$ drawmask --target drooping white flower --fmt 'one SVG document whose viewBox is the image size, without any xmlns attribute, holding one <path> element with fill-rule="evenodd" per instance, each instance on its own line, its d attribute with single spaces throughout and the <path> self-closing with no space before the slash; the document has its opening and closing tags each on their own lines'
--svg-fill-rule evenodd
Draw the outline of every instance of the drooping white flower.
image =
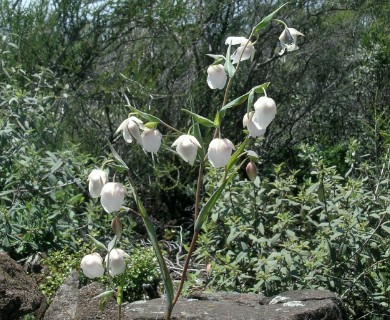
<svg viewBox="0 0 390 320">
<path fill-rule="evenodd" d="M 223 89 L 227 81 L 227 75 L 222 64 L 217 64 L 219 65 L 210 65 L 207 70 L 208 75 L 207 80 L 208 86 L 212 89 Z"/>
<path fill-rule="evenodd" d="M 88 177 L 89 183 L 89 192 L 92 198 L 96 198 L 99 197 L 103 187 L 107 182 L 108 178 L 108 176 L 106 172 L 102 170 L 98 169 L 94 169 L 89 175 Z"/>
<path fill-rule="evenodd" d="M 155 129 L 145 128 L 145 129 L 141 135 L 141 144 L 145 151 L 153 153 L 157 153 L 161 145 L 162 135 L 158 130 L 159 129 Z"/>
<path fill-rule="evenodd" d="M 211 164 L 216 168 L 223 167 L 227 165 L 228 163 L 233 149 L 235 149 L 233 144 L 230 140 L 225 138 L 226 139 L 214 138 L 210 143 L 208 149 L 208 158 Z"/>
<path fill-rule="evenodd" d="M 104 273 L 103 260 L 101 256 L 97 253 L 92 253 L 94 254 L 89 254 L 83 257 L 81 261 L 81 267 L 83 272 L 85 276 L 92 279 L 97 277 L 101 277 Z"/>
<path fill-rule="evenodd" d="M 112 211 L 116 211 L 120 209 L 121 208 L 123 204 L 126 191 L 123 185 L 120 183 L 109 182 L 104 185 L 100 195 L 101 197 L 101 203 L 104 209 L 107 213 L 111 213 Z"/>
<path fill-rule="evenodd" d="M 234 64 L 238 63 L 241 55 L 242 53 L 241 61 L 247 60 L 249 59 L 253 59 L 255 53 L 255 49 L 252 42 L 247 39 L 244 37 L 228 37 L 225 42 L 225 44 L 230 44 L 235 45 L 240 44 L 240 46 L 236 50 L 231 56 L 232 63 Z"/>
<path fill-rule="evenodd" d="M 181 135 L 180 137 L 176 139 L 174 143 L 173 142 L 172 147 L 176 146 L 176 150 L 181 157 L 187 162 L 191 165 L 193 165 L 195 161 L 197 155 L 197 151 L 198 147 L 202 148 L 201 147 L 200 143 L 198 141 L 194 136 L 190 135 Z"/>
<path fill-rule="evenodd" d="M 244 37 L 240 37 L 233 36 L 226 38 L 225 44 L 227 45 L 231 44 L 232 45 L 236 45 L 240 44 L 245 43 L 249 40 L 248 39 Z"/>
<path fill-rule="evenodd" d="M 116 131 L 115 134 L 119 133 L 121 131 L 123 132 L 123 136 L 125 141 L 129 143 L 133 142 L 133 139 L 140 143 L 141 135 L 140 129 L 143 129 L 143 123 L 141 120 L 134 116 L 130 116 L 129 118 L 123 121 Z"/>
<path fill-rule="evenodd" d="M 124 272 L 126 267 L 125 258 L 126 257 L 128 257 L 128 254 L 126 253 L 121 249 L 113 249 L 106 255 L 105 259 L 105 263 L 111 276 L 115 276 Z"/>
<path fill-rule="evenodd" d="M 293 51 L 294 51 L 299 49 L 297 45 L 297 36 L 303 36 L 305 35 L 293 28 L 286 28 L 279 37 L 280 44 L 281 46 L 281 50 L 278 55 L 283 55 L 286 49 L 288 52 Z"/>
<path fill-rule="evenodd" d="M 235 52 L 234 52 L 231 57 L 233 65 L 234 64 L 238 63 L 242 52 L 244 50 L 244 53 L 242 54 L 241 61 L 242 61 L 250 59 L 252 60 L 254 56 L 255 52 L 255 49 L 252 43 L 250 42 L 245 46 L 245 44 L 244 44 L 237 48 Z"/>
<path fill-rule="evenodd" d="M 271 98 L 263 96 L 262 96 L 254 103 L 255 112 L 252 118 L 252 121 L 257 128 L 260 129 L 266 129 L 266 128 L 272 121 L 275 117 L 276 113 L 276 106 L 275 101 Z"/>
<path fill-rule="evenodd" d="M 264 127 L 264 129 L 260 129 L 253 123 L 252 119 L 254 115 L 255 112 L 253 111 L 250 112 L 245 114 L 243 118 L 243 126 L 248 128 L 249 134 L 249 135 L 254 138 L 259 136 L 263 136 L 266 130 Z"/>
</svg>

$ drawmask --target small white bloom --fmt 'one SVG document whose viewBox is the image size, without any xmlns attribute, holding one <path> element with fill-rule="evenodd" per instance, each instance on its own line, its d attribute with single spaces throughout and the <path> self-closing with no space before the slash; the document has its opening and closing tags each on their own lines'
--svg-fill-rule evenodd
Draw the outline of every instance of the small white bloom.
<svg viewBox="0 0 390 320">
<path fill-rule="evenodd" d="M 305 35 L 293 28 L 286 28 L 279 37 L 281 48 L 281 52 L 280 50 L 279 55 L 283 55 L 286 49 L 287 49 L 288 53 L 290 51 L 294 51 L 299 49 L 297 45 L 297 37 L 298 35 L 303 36 Z"/>
<path fill-rule="evenodd" d="M 243 126 L 248 128 L 249 134 L 249 135 L 254 138 L 259 136 L 263 136 L 266 130 L 264 127 L 264 129 L 260 129 L 253 123 L 252 119 L 254 115 L 255 112 L 251 111 L 253 112 L 249 112 L 249 118 L 247 113 L 246 112 L 243 118 Z"/>
<path fill-rule="evenodd" d="M 207 80 L 208 86 L 212 89 L 223 89 L 225 85 L 227 80 L 227 76 L 223 65 L 221 64 L 217 64 L 219 65 L 210 65 L 207 70 L 208 75 Z"/>
<path fill-rule="evenodd" d="M 103 187 L 107 182 L 108 178 L 108 176 L 106 172 L 102 170 L 98 169 L 94 169 L 89 175 L 88 177 L 89 183 L 89 192 L 92 198 L 96 198 L 99 197 Z"/>
<path fill-rule="evenodd" d="M 173 142 L 172 147 L 176 146 L 176 150 L 181 157 L 187 162 L 191 165 L 193 165 L 195 161 L 198 147 L 202 148 L 201 147 L 200 143 L 198 141 L 194 136 L 190 135 L 181 135 L 180 137 L 176 139 L 174 143 Z"/>
<path fill-rule="evenodd" d="M 238 63 L 241 55 L 242 53 L 241 62 L 242 61 L 250 59 L 253 60 L 254 55 L 255 53 L 255 49 L 252 43 L 253 42 L 249 42 L 246 46 L 246 42 L 236 49 L 236 50 L 231 56 L 232 63 L 234 64 Z M 243 50 L 244 50 L 243 55 L 242 52 Z M 245 47 L 245 51 L 244 49 Z"/>
<path fill-rule="evenodd" d="M 120 183 L 109 182 L 104 185 L 102 190 L 101 193 L 101 203 L 105 211 L 108 213 L 119 210 L 122 206 L 124 201 L 125 193 L 126 192 L 124 186 Z"/>
<path fill-rule="evenodd" d="M 162 135 L 158 130 L 159 129 L 153 129 L 145 128 L 145 129 L 141 135 L 141 138 L 142 146 L 146 152 L 157 153 L 161 145 Z"/>
<path fill-rule="evenodd" d="M 92 253 L 94 254 L 89 254 L 83 257 L 81 261 L 81 267 L 83 272 L 85 276 L 92 279 L 97 277 L 101 277 L 104 273 L 103 260 L 101 256 L 97 253 Z"/>
<path fill-rule="evenodd" d="M 137 142 L 141 142 L 140 141 L 141 136 L 140 129 L 143 129 L 143 123 L 141 120 L 134 116 L 130 116 L 129 118 L 123 121 L 116 131 L 115 134 L 119 133 L 121 131 L 123 132 L 123 136 L 125 141 L 129 143 L 133 142 L 134 138 Z"/>
<path fill-rule="evenodd" d="M 228 163 L 233 149 L 235 149 L 233 144 L 230 140 L 225 138 L 225 139 L 216 138 L 211 141 L 208 148 L 208 158 L 211 164 L 216 168 L 223 167 L 227 165 Z"/>
<path fill-rule="evenodd" d="M 276 113 L 276 106 L 275 101 L 271 98 L 267 98 L 269 97 L 262 96 L 254 103 L 255 112 L 252 118 L 252 121 L 257 128 L 260 129 L 266 129 L 266 128 L 272 121 L 275 117 Z"/>
<path fill-rule="evenodd" d="M 226 39 L 225 44 L 227 45 L 231 44 L 232 45 L 236 45 L 240 44 L 240 45 L 244 43 L 244 45 L 247 41 L 248 43 L 248 39 L 244 37 L 239 37 L 231 36 Z"/>
<path fill-rule="evenodd" d="M 111 276 L 115 276 L 124 272 L 126 267 L 125 259 L 124 258 L 128 256 L 122 249 L 112 249 L 109 254 L 106 255 L 105 259 L 105 263 Z"/>
</svg>

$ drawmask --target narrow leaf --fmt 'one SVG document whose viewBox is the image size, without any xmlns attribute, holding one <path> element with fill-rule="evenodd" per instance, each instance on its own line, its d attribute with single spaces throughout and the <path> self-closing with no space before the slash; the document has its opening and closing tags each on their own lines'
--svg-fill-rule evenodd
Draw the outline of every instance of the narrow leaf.
<svg viewBox="0 0 390 320">
<path fill-rule="evenodd" d="M 106 251 L 107 251 L 107 247 L 102 243 L 100 242 L 92 236 L 88 234 L 86 235 L 94 242 L 97 247 L 105 250 Z"/>
<path fill-rule="evenodd" d="M 194 120 L 198 123 L 206 127 L 216 127 L 214 123 L 214 122 L 209 119 L 192 112 L 186 109 L 183 109 L 181 110 L 191 115 Z"/>
<path fill-rule="evenodd" d="M 257 93 L 264 93 L 263 89 L 267 89 L 270 84 L 270 82 L 266 82 L 253 88 L 252 90 Z"/>
<path fill-rule="evenodd" d="M 142 117 L 150 122 L 164 123 L 163 122 L 163 121 L 157 117 L 147 113 L 143 112 L 139 110 L 134 107 L 130 107 L 134 112 L 138 114 Z"/>
<path fill-rule="evenodd" d="M 234 67 L 231 61 L 231 43 L 230 43 L 227 50 L 226 57 L 225 61 L 224 68 L 229 77 L 232 78 L 234 74 Z"/>
<path fill-rule="evenodd" d="M 270 21 L 272 20 L 276 13 L 280 10 L 286 5 L 289 3 L 287 2 L 281 6 L 273 12 L 261 20 L 253 29 L 253 35 L 257 38 L 260 31 L 267 26 Z"/>
<path fill-rule="evenodd" d="M 108 138 L 107 137 L 107 142 L 111 151 L 111 152 L 117 161 L 123 166 L 127 169 L 129 169 L 127 165 L 124 161 L 115 150 L 110 142 Z"/>
<path fill-rule="evenodd" d="M 235 99 L 227 104 L 221 108 L 221 111 L 223 111 L 233 107 L 241 104 L 246 101 L 247 97 L 248 99 L 249 92 Z"/>
</svg>

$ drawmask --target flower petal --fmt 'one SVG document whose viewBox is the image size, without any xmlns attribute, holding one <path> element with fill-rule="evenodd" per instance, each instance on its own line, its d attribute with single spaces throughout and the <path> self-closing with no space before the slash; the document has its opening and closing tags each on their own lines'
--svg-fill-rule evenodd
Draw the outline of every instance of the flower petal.
<svg viewBox="0 0 390 320">
<path fill-rule="evenodd" d="M 247 42 L 248 40 L 247 38 L 243 37 L 239 37 L 231 36 L 226 39 L 225 44 L 228 45 L 231 43 L 231 45 L 236 45 L 240 44 L 240 45 Z"/>
<path fill-rule="evenodd" d="M 97 253 L 92 253 L 94 254 L 89 254 L 83 257 L 81 261 L 81 267 L 83 272 L 85 276 L 92 279 L 97 277 L 101 277 L 104 273 L 104 268 L 102 262 L 102 257 Z"/>
<path fill-rule="evenodd" d="M 276 106 L 275 102 L 272 98 L 264 97 L 265 96 L 261 97 L 256 101 L 254 105 L 255 108 L 255 112 L 252 118 L 252 121 L 257 128 L 260 129 L 265 129 L 272 121 L 275 117 L 276 113 Z"/>
<path fill-rule="evenodd" d="M 101 203 L 104 209 L 107 213 L 109 213 L 113 211 L 118 211 L 122 206 L 124 202 L 125 192 L 126 192 L 124 186 L 120 183 L 119 183 L 110 182 L 105 184 L 100 195 L 101 197 Z"/>
<path fill-rule="evenodd" d="M 141 143 L 145 151 L 153 153 L 157 153 L 161 145 L 162 135 L 157 129 L 153 129 L 145 128 L 145 129 L 141 135 Z"/>
<path fill-rule="evenodd" d="M 266 129 L 260 129 L 253 123 L 252 119 L 254 115 L 255 111 L 254 113 L 253 111 L 249 113 L 249 118 L 247 113 L 246 113 L 243 118 L 243 126 L 246 127 L 247 127 L 250 136 L 255 138 L 259 136 L 263 136 L 265 133 Z"/>
<path fill-rule="evenodd" d="M 222 64 L 217 64 L 219 65 L 210 65 L 207 70 L 208 75 L 207 80 L 208 86 L 212 89 L 223 89 L 227 81 L 227 77 L 226 73 Z"/>
<path fill-rule="evenodd" d="M 226 139 L 222 139 L 216 138 L 211 141 L 209 145 L 208 152 L 208 157 L 211 164 L 216 168 L 223 167 L 227 165 L 229 161 L 233 148 L 234 150 L 234 146 L 233 144 L 230 140 Z"/>
<path fill-rule="evenodd" d="M 89 183 L 89 192 L 92 198 L 96 198 L 99 197 L 103 187 L 106 183 L 108 179 L 108 176 L 106 172 L 102 170 L 98 169 L 94 169 L 89 175 L 88 177 Z"/>
</svg>

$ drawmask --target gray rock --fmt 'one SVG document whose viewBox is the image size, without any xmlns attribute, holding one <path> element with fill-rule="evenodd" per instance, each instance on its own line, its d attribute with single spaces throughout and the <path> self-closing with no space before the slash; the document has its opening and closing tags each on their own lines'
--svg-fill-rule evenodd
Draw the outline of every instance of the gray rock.
<svg viewBox="0 0 390 320">
<path fill-rule="evenodd" d="M 44 319 L 52 319 L 73 320 L 76 314 L 76 308 L 78 303 L 79 295 L 79 280 L 77 271 L 73 271 L 70 275 L 59 288 L 49 307 L 46 311 Z"/>
<path fill-rule="evenodd" d="M 179 320 L 234 320 L 238 319 L 255 320 L 343 320 L 348 318 L 342 302 L 336 295 L 328 291 L 314 290 L 301 290 L 299 291 L 287 291 L 273 297 L 266 297 L 260 294 L 243 294 L 228 292 L 207 293 L 203 292 L 194 293 L 187 298 L 179 300 L 173 311 L 172 319 Z M 106 308 L 103 312 L 99 310 L 99 298 L 95 297 L 104 291 L 102 284 L 95 282 L 80 289 L 75 314 L 72 320 L 109 320 L 117 318 L 118 310 L 113 297 L 108 302 Z M 163 319 L 165 308 L 164 298 L 122 304 L 122 320 L 150 320 Z M 71 319 L 53 313 L 44 320 L 66 320 Z"/>
<path fill-rule="evenodd" d="M 5 253 L 0 252 L 0 320 L 7 320 L 18 319 L 24 315 L 36 312 L 36 318 L 40 320 L 46 306 L 46 298 L 39 290 L 38 286 L 33 278 L 31 277 L 24 271 L 22 266 L 12 259 Z"/>
</svg>

